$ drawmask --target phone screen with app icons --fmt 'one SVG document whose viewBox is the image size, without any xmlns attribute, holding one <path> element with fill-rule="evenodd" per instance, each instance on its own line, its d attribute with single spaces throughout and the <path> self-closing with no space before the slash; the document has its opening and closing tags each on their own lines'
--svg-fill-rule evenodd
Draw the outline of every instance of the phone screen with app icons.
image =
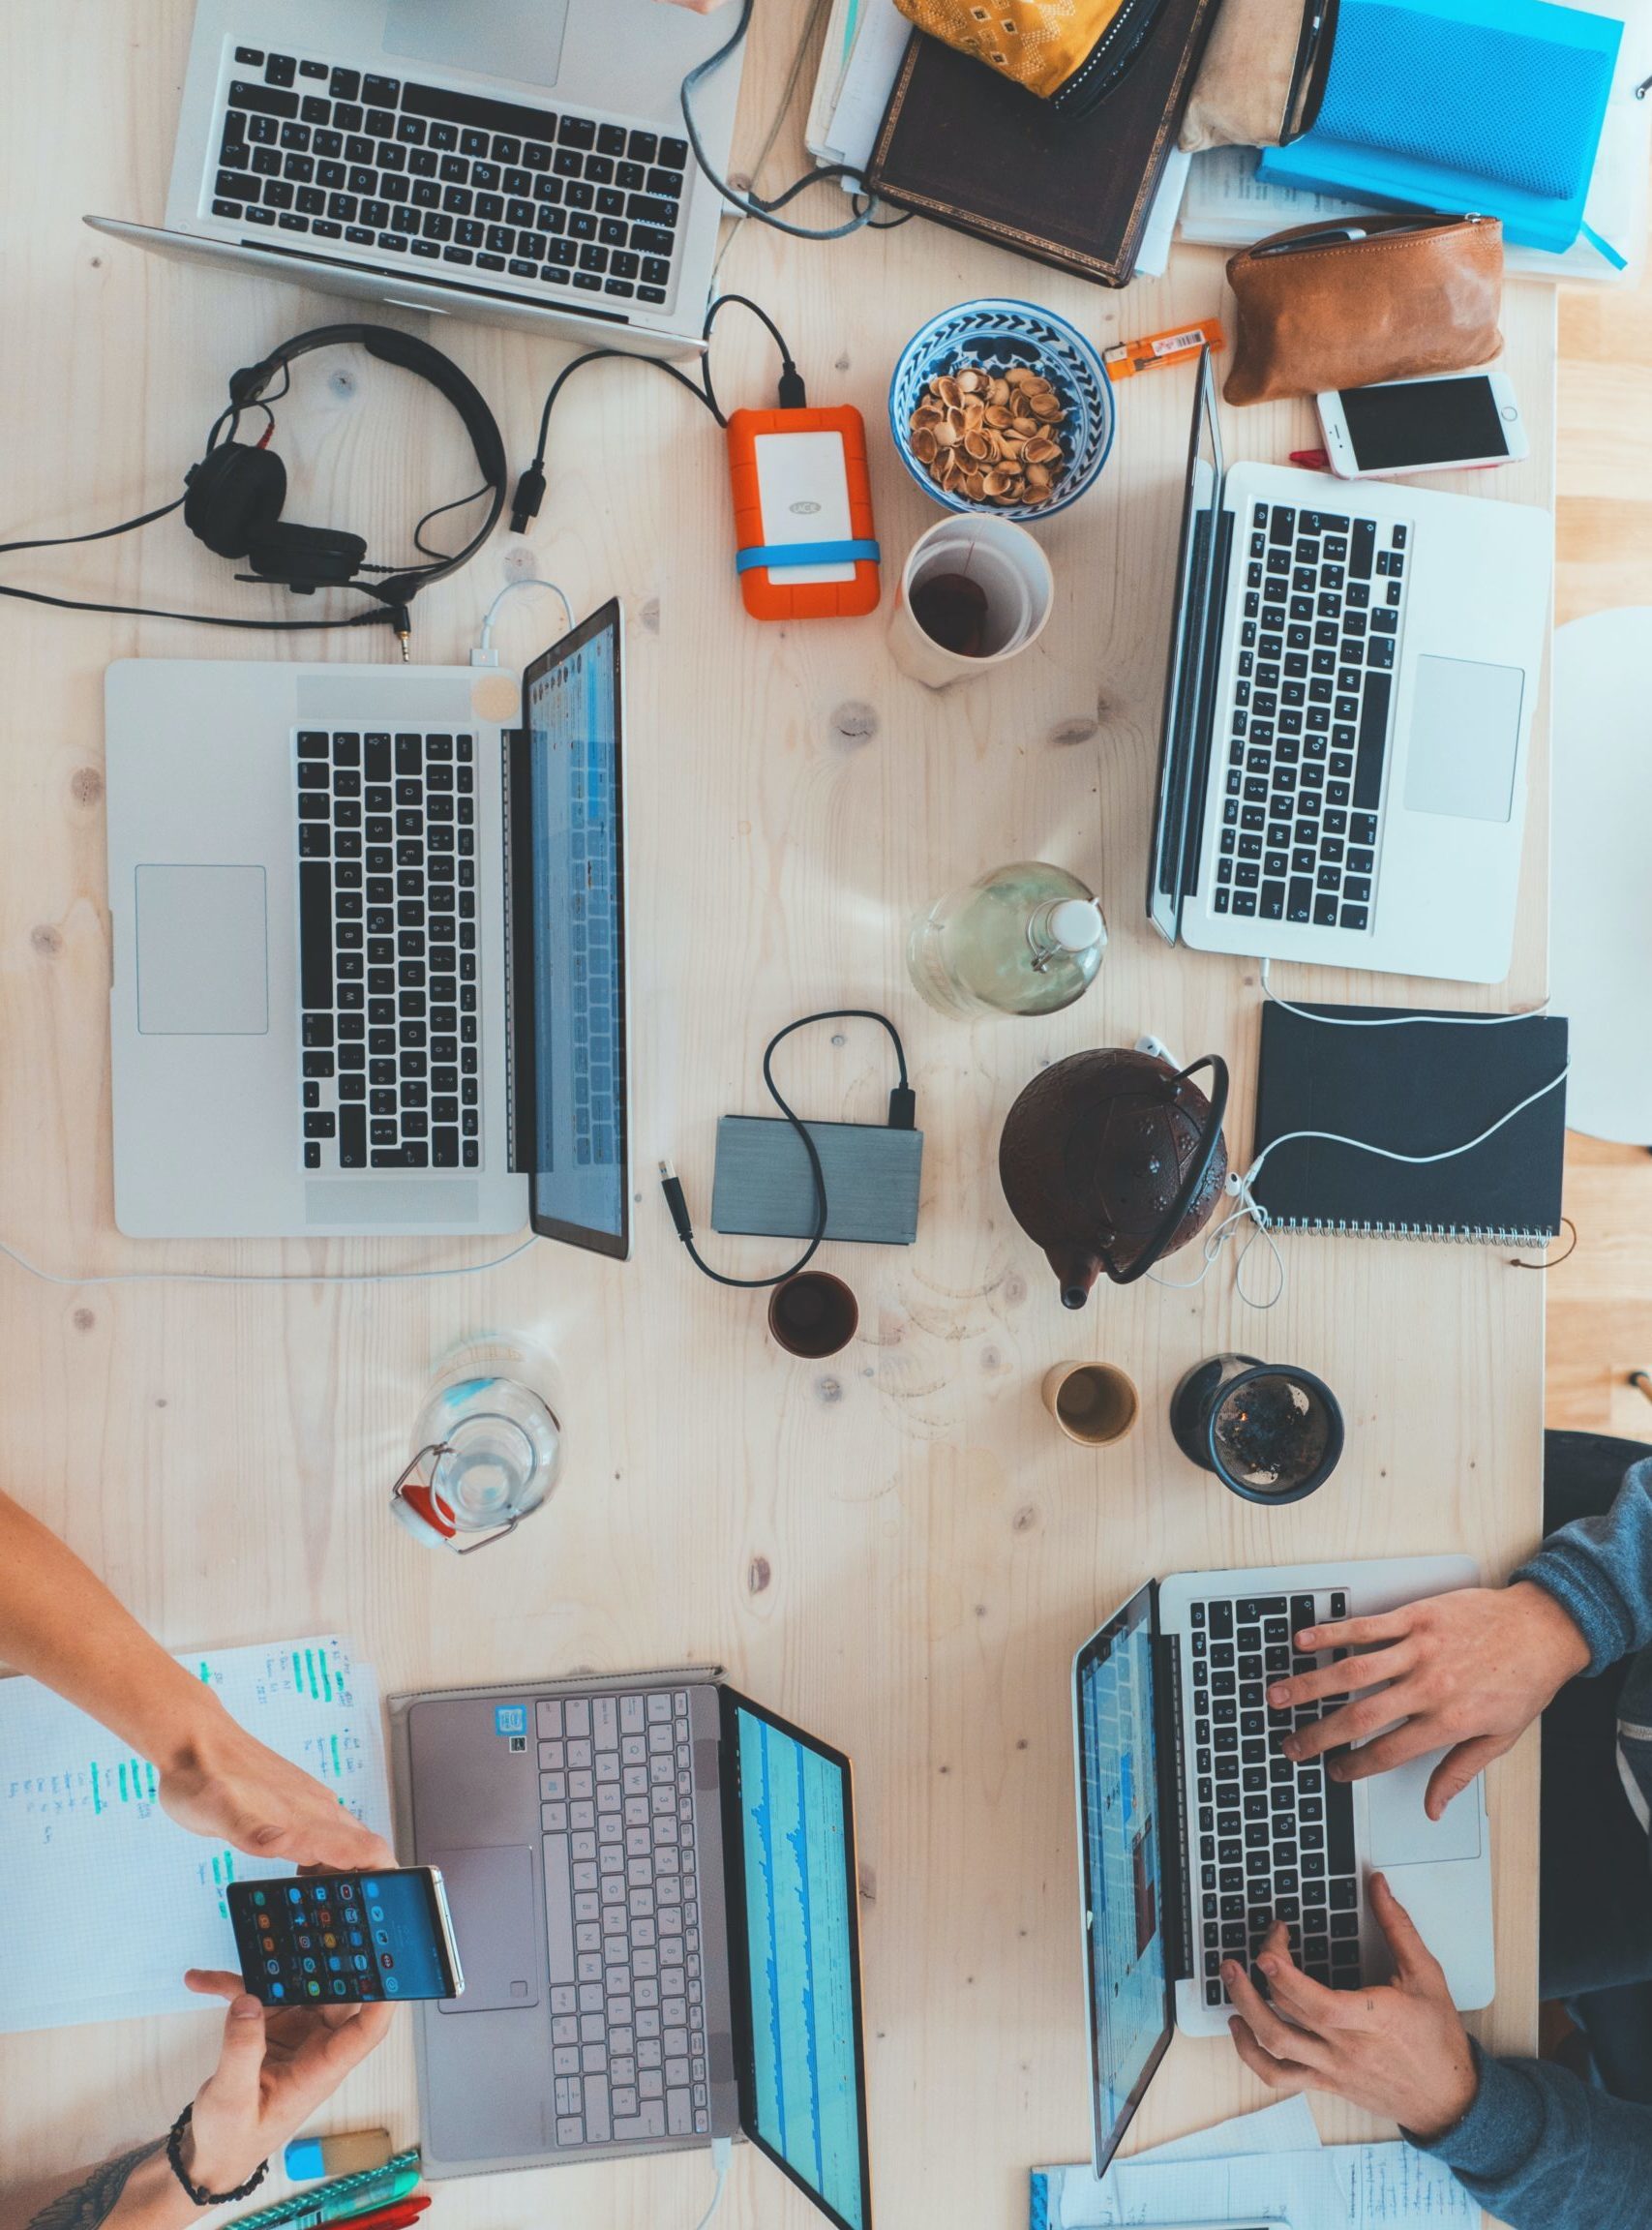
<svg viewBox="0 0 1652 2230">
<path fill-rule="evenodd" d="M 439 1875 L 431 1868 L 346 1873 L 229 1884 L 228 1899 L 245 1986 L 267 2005 L 280 2007 L 397 1999 L 438 1999 L 456 1996 L 463 1987 Z"/>
</svg>

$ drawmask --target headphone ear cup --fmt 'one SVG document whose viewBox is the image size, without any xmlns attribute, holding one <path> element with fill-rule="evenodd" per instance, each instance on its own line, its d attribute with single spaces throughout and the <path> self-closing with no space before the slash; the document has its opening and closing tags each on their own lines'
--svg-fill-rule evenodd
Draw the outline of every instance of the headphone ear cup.
<svg viewBox="0 0 1652 2230">
<path fill-rule="evenodd" d="M 274 451 L 229 441 L 211 451 L 186 474 L 185 524 L 215 555 L 231 559 L 247 556 L 253 539 L 276 526 L 287 489 L 284 463 Z"/>
<path fill-rule="evenodd" d="M 349 532 L 274 520 L 252 536 L 245 552 L 251 570 L 261 578 L 304 591 L 348 583 L 358 572 L 365 558 L 366 540 Z"/>
</svg>

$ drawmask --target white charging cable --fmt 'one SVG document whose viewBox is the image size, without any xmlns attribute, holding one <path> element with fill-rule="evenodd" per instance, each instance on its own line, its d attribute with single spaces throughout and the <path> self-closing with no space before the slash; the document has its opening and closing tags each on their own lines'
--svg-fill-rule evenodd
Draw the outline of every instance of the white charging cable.
<svg viewBox="0 0 1652 2230">
<path fill-rule="evenodd" d="M 571 604 L 559 586 L 542 577 L 525 576 L 507 582 L 491 602 L 485 615 L 478 642 L 469 654 L 472 667 L 497 667 L 498 655 L 493 645 L 493 634 L 496 617 L 502 602 L 515 591 L 537 588 L 547 589 L 557 597 L 564 611 L 567 630 L 571 632 L 575 624 Z"/>
<path fill-rule="evenodd" d="M 50 1285 L 65 1288 L 146 1284 L 195 1284 L 251 1286 L 377 1286 L 420 1282 L 483 1275 L 517 1259 L 538 1241 L 536 1233 L 504 1253 L 474 1263 L 389 1272 L 318 1274 L 310 1272 L 221 1273 L 179 1271 L 146 1271 L 79 1275 L 61 1274 L 39 1266 L 16 1248 L 0 1239 L 0 1253 L 28 1275 Z"/>
<path fill-rule="evenodd" d="M 725 2137 L 714 2140 L 711 2148 L 716 2179 L 713 2194 L 709 2206 L 697 2226 L 697 2230 L 707 2230 L 720 2208 L 725 2192 L 732 2154 L 732 2140 Z"/>
</svg>

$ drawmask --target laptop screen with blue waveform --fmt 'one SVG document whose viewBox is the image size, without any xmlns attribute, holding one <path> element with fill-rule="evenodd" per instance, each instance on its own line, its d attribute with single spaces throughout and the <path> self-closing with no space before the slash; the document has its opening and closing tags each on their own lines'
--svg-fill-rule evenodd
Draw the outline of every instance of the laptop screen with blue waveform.
<svg viewBox="0 0 1652 2230">
<path fill-rule="evenodd" d="M 517 1142 L 518 1160 L 532 1175 L 532 1220 L 535 1230 L 622 1257 L 629 1247 L 623 826 L 620 766 L 621 646 L 619 607 L 611 602 L 528 668 L 525 677 L 528 790 L 525 861 L 513 860 L 513 875 L 531 876 L 529 918 L 512 924 L 526 948 L 512 963 L 531 985 L 530 1039 L 533 1086 L 530 1135 Z"/>
<path fill-rule="evenodd" d="M 744 1966 L 750 2016 L 749 2064 L 741 2070 L 742 2126 L 843 2230 L 870 2230 L 868 2196 L 852 1806 L 847 1760 L 736 1700 L 732 1710 L 737 1764 L 737 1872 L 743 1872 Z M 738 1911 L 731 1915 L 733 1934 L 742 1934 Z"/>
<path fill-rule="evenodd" d="M 1101 2175 L 1170 2040 L 1174 2004 L 1165 1942 L 1156 1720 L 1154 1591 L 1150 1584 L 1101 1628 L 1079 1656 L 1075 1673 L 1081 1829 L 1081 1867 L 1091 2006 L 1095 2168 Z"/>
</svg>

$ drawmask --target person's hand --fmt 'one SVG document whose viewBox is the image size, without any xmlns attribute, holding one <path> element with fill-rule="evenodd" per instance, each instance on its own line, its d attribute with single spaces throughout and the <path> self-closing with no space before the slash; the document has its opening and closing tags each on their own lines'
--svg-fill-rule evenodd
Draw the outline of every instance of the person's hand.
<svg viewBox="0 0 1652 2230">
<path fill-rule="evenodd" d="M 1228 1962 L 1222 1974 L 1237 2011 L 1229 2024 L 1241 2060 L 1271 2088 L 1285 2093 L 1327 2091 L 1404 2127 L 1428 2143 L 1456 2125 L 1478 2095 L 1478 2077 L 1467 2038 L 1442 1972 L 1381 1874 L 1370 1877 L 1370 1903 L 1396 1959 L 1397 1978 L 1389 1985 L 1333 1992 L 1303 1974 L 1291 1959 L 1287 1930 L 1276 1922 L 1256 1961 L 1269 1985 L 1271 2003 L 1262 1998 L 1241 1966 Z"/>
<path fill-rule="evenodd" d="M 395 1854 L 320 1783 L 249 1735 L 227 1713 L 216 1709 L 183 1752 L 162 1767 L 159 1784 L 160 1802 L 172 1820 L 195 1832 L 220 1837 L 247 1854 L 267 1858 L 285 1858 L 304 1867 L 345 1871 L 395 1866 Z"/>
<path fill-rule="evenodd" d="M 211 2192 L 237 2189 L 304 2125 L 348 2072 L 375 2048 L 389 2030 L 392 2008 L 384 2003 L 269 2013 L 244 1987 L 239 1974 L 191 1969 L 184 1977 L 190 1990 L 229 2000 L 219 2064 L 195 2095 L 183 2159 L 193 2181 Z"/>
<path fill-rule="evenodd" d="M 666 4 L 688 8 L 691 12 L 708 14 L 725 4 L 725 0 L 666 0 Z"/>
<path fill-rule="evenodd" d="M 1285 1753 L 1301 1763 L 1351 1743 L 1364 1742 L 1327 1764 L 1333 1778 L 1351 1783 L 1438 1749 L 1449 1749 L 1429 1779 L 1425 1807 L 1434 1821 L 1487 1763 L 1507 1751 L 1568 1680 L 1586 1669 L 1590 1653 L 1575 1621 L 1547 1590 L 1527 1581 L 1502 1589 L 1468 1588 L 1427 1599 L 1396 1612 L 1300 1631 L 1295 1643 L 1305 1652 L 1345 1648 L 1367 1652 L 1268 1686 L 1267 1701 L 1276 1710 L 1380 1686 L 1380 1692 L 1328 1713 L 1284 1740 Z"/>
</svg>

